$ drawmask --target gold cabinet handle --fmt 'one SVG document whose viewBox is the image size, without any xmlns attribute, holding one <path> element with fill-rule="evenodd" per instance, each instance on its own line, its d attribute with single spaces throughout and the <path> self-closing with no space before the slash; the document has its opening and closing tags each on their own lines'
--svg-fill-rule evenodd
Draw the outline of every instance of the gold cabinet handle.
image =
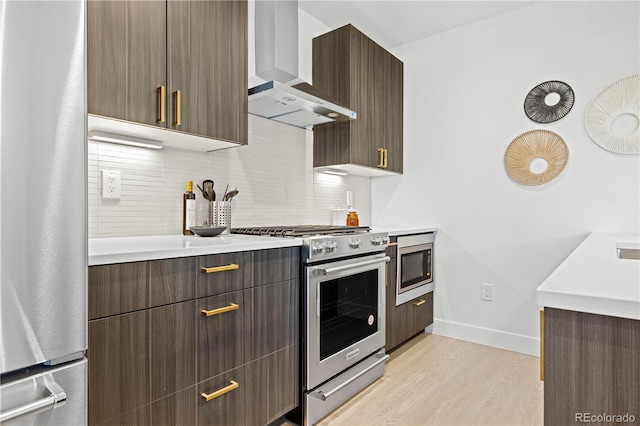
<svg viewBox="0 0 640 426">
<path fill-rule="evenodd" d="M 398 243 L 396 242 L 392 242 L 388 244 L 388 247 L 393 247 L 398 245 Z"/>
<path fill-rule="evenodd" d="M 412 303 L 416 306 L 416 307 L 421 305 L 427 302 L 426 301 L 425 299 L 421 299 L 417 302 Z"/>
<path fill-rule="evenodd" d="M 384 168 L 384 148 L 378 148 L 379 158 L 379 162 L 377 166 L 377 167 L 382 168 Z"/>
<path fill-rule="evenodd" d="M 214 267 L 203 267 L 202 266 L 201 271 L 208 274 L 209 273 L 214 273 L 233 270 L 239 269 L 240 266 L 237 264 L 228 264 L 230 265 L 226 265 Z"/>
<path fill-rule="evenodd" d="M 205 393 L 201 393 L 201 395 L 206 401 L 210 401 L 227 393 L 238 388 L 239 384 L 235 381 L 231 380 L 229 385 L 212 393 L 209 394 Z"/>
<path fill-rule="evenodd" d="M 176 90 L 173 94 L 174 98 L 174 118 L 173 125 L 176 126 L 180 126 L 181 124 L 181 92 L 180 90 Z"/>
<path fill-rule="evenodd" d="M 388 166 L 388 149 L 384 149 L 384 156 L 383 154 L 384 159 L 383 164 L 385 165 L 382 167 L 386 169 Z"/>
<path fill-rule="evenodd" d="M 158 101 L 157 110 L 159 113 L 159 115 L 156 120 L 159 123 L 164 123 L 165 121 L 165 86 L 161 86 L 157 88 L 157 97 Z"/>
<path fill-rule="evenodd" d="M 206 309 L 201 310 L 201 313 L 207 317 L 224 313 L 232 311 L 237 310 L 239 309 L 239 305 L 231 302 L 229 306 L 227 306 L 211 310 L 204 310 Z"/>
</svg>

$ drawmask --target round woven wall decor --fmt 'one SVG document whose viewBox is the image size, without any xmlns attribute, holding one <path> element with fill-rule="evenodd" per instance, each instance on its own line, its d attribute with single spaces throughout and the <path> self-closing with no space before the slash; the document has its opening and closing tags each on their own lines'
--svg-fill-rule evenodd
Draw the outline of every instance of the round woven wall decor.
<svg viewBox="0 0 640 426">
<path fill-rule="evenodd" d="M 640 152 L 640 106 L 640 76 L 634 75 L 619 80 L 602 90 L 591 102 L 587 108 L 585 118 L 585 127 L 592 140 L 604 149 L 621 154 L 636 154 Z M 616 120 L 623 117 L 629 118 L 635 128 L 625 133 L 619 134 L 615 132 L 613 126 Z"/>
<path fill-rule="evenodd" d="M 557 121 L 567 115 L 573 106 L 575 98 L 574 93 L 571 87 L 565 83 L 560 81 L 548 81 L 535 86 L 527 95 L 524 102 L 524 107 L 525 113 L 529 119 L 538 123 L 551 123 Z M 554 95 L 556 99 L 553 99 Z"/>
<path fill-rule="evenodd" d="M 504 164 L 506 172 L 511 179 L 520 184 L 530 186 L 542 185 L 555 179 L 564 169 L 568 160 L 568 151 L 567 146 L 563 139 L 555 133 L 547 130 L 532 130 L 524 133 L 515 138 L 506 149 L 504 156 Z M 546 162 L 547 167 L 533 172 L 532 167 L 538 163 L 544 164 Z"/>
</svg>

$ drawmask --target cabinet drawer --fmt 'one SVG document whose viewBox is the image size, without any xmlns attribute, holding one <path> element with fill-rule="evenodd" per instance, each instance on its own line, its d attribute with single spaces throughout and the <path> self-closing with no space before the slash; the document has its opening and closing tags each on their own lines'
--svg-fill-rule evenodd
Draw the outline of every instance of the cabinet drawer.
<svg viewBox="0 0 640 426">
<path fill-rule="evenodd" d="M 146 262 L 121 263 L 120 264 L 92 266 L 88 268 L 88 315 L 90 320 L 132 311 L 143 309 L 149 306 L 147 280 L 148 266 Z"/>
<path fill-rule="evenodd" d="M 253 264 L 254 262 L 253 282 L 253 286 L 257 286 L 280 282 L 295 279 L 299 279 L 300 273 L 300 247 L 290 247 L 288 248 L 274 249 L 254 251 Z"/>
<path fill-rule="evenodd" d="M 149 367 L 151 401 L 155 401 L 160 398 L 167 396 L 195 383 L 196 373 L 196 331 L 199 314 L 196 301 L 188 301 L 154 308 L 149 310 Z"/>
<path fill-rule="evenodd" d="M 106 420 L 114 419 L 123 414 L 136 417 L 144 414 L 144 410 L 137 413 L 129 413 L 134 409 L 171 394 L 195 383 L 196 337 L 196 324 L 198 317 L 195 300 L 122 315 L 113 316 L 89 322 L 89 424 L 98 424 Z"/>
<path fill-rule="evenodd" d="M 415 323 L 414 334 L 422 332 L 429 325 L 433 323 L 433 291 L 417 298 L 410 302 L 414 310 Z"/>
<path fill-rule="evenodd" d="M 197 300 L 197 311 L 201 313 L 198 322 L 198 338 L 197 361 L 198 381 L 205 380 L 241 365 L 244 360 L 244 326 L 247 310 L 244 303 L 243 292 L 239 291 L 200 299 Z M 208 311 L 208 317 L 205 313 L 201 311 Z"/>
<path fill-rule="evenodd" d="M 247 410 L 246 425 L 265 425 L 270 424 L 291 410 L 297 407 L 299 403 L 299 373 L 298 369 L 299 351 L 298 345 L 294 345 L 254 361 L 245 367 L 245 378 L 247 385 L 246 401 L 251 410 Z"/>
<path fill-rule="evenodd" d="M 149 320 L 148 310 L 116 316 L 89 322 L 88 371 L 88 421 L 92 426 L 134 410 L 149 403 L 150 399 L 148 360 L 149 348 L 148 340 Z"/>
<path fill-rule="evenodd" d="M 247 425 L 246 421 L 245 412 L 253 409 L 245 403 L 245 396 L 246 392 L 252 392 L 252 389 L 247 389 L 244 371 L 244 366 L 224 373 L 205 381 L 197 386 L 197 395 L 193 396 L 197 398 L 197 426 L 209 426 L 218 425 L 222 426 Z M 207 401 L 202 394 L 210 395 L 211 399 Z"/>
<path fill-rule="evenodd" d="M 242 289 L 242 288 L 251 286 L 253 271 L 252 252 L 240 252 L 197 257 L 196 271 L 198 276 L 197 283 L 196 296 L 201 297 L 214 295 Z"/>
<path fill-rule="evenodd" d="M 260 358 L 294 344 L 298 343 L 298 333 L 300 320 L 299 315 L 299 279 L 257 287 L 245 291 L 244 297 L 247 314 L 245 318 L 247 322 L 245 326 L 246 350 L 245 357 L 247 362 Z"/>
<path fill-rule="evenodd" d="M 197 257 L 187 257 L 183 258 L 167 259 L 148 261 L 149 279 L 149 302 L 150 306 L 156 306 L 188 300 L 195 299 L 196 282 L 198 277 L 197 262 Z"/>
</svg>

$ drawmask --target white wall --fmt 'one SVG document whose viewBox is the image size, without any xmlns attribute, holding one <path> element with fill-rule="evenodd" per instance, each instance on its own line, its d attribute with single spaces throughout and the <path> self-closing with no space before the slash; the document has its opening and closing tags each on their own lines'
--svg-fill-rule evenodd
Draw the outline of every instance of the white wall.
<svg viewBox="0 0 640 426">
<path fill-rule="evenodd" d="M 232 203 L 232 223 L 233 227 L 272 225 L 331 224 L 332 209 L 339 205 L 345 206 L 347 189 L 354 191 L 355 205 L 359 211 L 362 226 L 371 224 L 371 183 L 369 178 L 353 176 L 332 176 L 313 171 L 313 157 L 312 132 L 255 116 L 249 115 L 249 145 L 207 153 L 168 148 L 159 151 L 113 144 L 89 141 L 89 238 L 181 234 L 182 224 L 182 198 L 186 180 L 193 180 L 197 207 L 197 224 L 208 219 L 208 204 L 194 185 L 206 179 L 214 179 L 217 196 L 221 197 L 227 184 L 231 190 L 237 186 L 240 192 Z M 104 169 L 120 170 L 122 175 L 122 198 L 118 200 L 101 199 L 100 171 Z"/>
<path fill-rule="evenodd" d="M 374 225 L 436 225 L 440 227 L 436 242 L 436 279 L 434 332 L 531 354 L 538 354 L 538 308 L 535 299 L 535 289 L 591 231 L 638 232 L 640 213 L 640 164 L 639 155 L 619 155 L 604 150 L 591 141 L 583 126 L 586 105 L 598 92 L 621 77 L 639 73 L 640 60 L 639 2 L 543 2 L 404 46 L 394 51 L 405 63 L 405 175 L 372 180 Z M 517 135 L 533 129 L 548 129 L 562 136 L 570 149 L 567 171 L 553 183 L 534 189 L 521 188 L 508 178 L 503 167 L 504 150 Z M 523 100 L 531 88 L 546 80 L 562 80 L 575 91 L 575 106 L 565 119 L 547 126 L 530 121 L 523 112 Z M 480 283 L 494 284 L 494 302 L 480 301 Z"/>
</svg>

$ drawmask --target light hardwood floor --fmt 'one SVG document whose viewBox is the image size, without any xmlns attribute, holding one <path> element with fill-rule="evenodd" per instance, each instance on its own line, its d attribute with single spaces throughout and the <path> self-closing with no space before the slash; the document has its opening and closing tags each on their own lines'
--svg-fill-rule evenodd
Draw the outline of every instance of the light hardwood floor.
<svg viewBox="0 0 640 426">
<path fill-rule="evenodd" d="M 543 425 L 543 382 L 539 381 L 539 358 L 430 334 L 422 334 L 392 353 L 384 376 L 320 422 L 319 426 L 394 425 L 398 426 L 421 425 Z"/>
</svg>

